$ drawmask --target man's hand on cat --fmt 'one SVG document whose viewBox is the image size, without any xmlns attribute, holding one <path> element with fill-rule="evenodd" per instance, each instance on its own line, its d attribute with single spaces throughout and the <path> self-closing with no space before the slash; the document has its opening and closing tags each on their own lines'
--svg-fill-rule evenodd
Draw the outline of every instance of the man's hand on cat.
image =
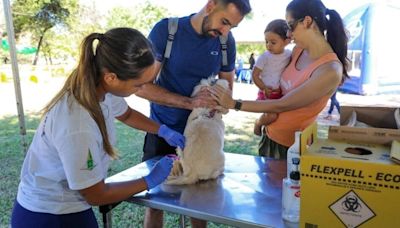
<svg viewBox="0 0 400 228">
<path fill-rule="evenodd" d="M 201 107 L 208 108 L 216 108 L 214 107 L 218 104 L 217 103 L 213 98 L 211 95 L 211 92 L 206 88 L 208 87 L 202 87 L 198 93 L 192 98 L 191 99 L 191 103 L 192 109 Z"/>
</svg>

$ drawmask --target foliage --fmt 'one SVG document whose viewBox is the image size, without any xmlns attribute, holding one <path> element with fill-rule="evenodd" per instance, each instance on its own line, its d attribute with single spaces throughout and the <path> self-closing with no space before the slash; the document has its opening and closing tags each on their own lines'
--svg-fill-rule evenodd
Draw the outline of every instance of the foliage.
<svg viewBox="0 0 400 228">
<path fill-rule="evenodd" d="M 265 52 L 266 48 L 264 43 L 238 43 L 236 44 L 237 52 L 237 56 L 239 56 L 243 57 L 246 62 L 251 53 L 253 53 L 257 56 L 258 56 Z"/>
<path fill-rule="evenodd" d="M 80 42 L 86 36 L 93 32 L 104 32 L 110 28 L 119 27 L 132 27 L 137 29 L 146 35 L 148 34 L 154 24 L 159 20 L 169 14 L 166 8 L 156 6 L 147 1 L 133 8 L 127 8 L 117 7 L 110 10 L 106 16 L 100 14 L 95 5 L 84 5 L 78 4 L 78 0 L 16 0 L 12 3 L 15 32 L 19 40 L 29 40 L 31 46 L 35 42 L 37 43 L 38 51 L 44 55 L 47 64 L 53 64 L 77 59 L 79 51 Z M 24 57 L 23 62 L 29 61 L 30 57 Z M 34 64 L 36 63 L 38 56 L 35 56 Z M 7 56 L 7 53 L 1 53 L 2 56 Z"/>
<path fill-rule="evenodd" d="M 59 62 L 76 62 L 78 58 L 79 50 L 81 42 L 84 38 L 91 33 L 96 32 L 104 32 L 105 30 L 101 23 L 102 16 L 99 12 L 94 5 L 89 6 L 81 5 L 77 10 L 76 16 L 68 18 L 69 29 L 60 30 L 56 32 L 52 31 L 50 32 L 47 40 L 48 44 L 51 48 L 52 54 L 55 58 L 59 59 Z"/>
<path fill-rule="evenodd" d="M 54 0 L 50 1 L 46 0 L 17 0 L 12 3 L 15 32 L 18 37 L 24 34 L 32 34 L 32 40 L 37 41 L 37 50 L 33 65 L 36 64 L 42 43 L 46 34 L 50 29 L 55 28 L 59 29 L 68 27 L 69 18 L 73 17 L 77 10 L 78 5 L 76 0 Z M 48 49 L 46 53 L 50 53 Z"/>
<path fill-rule="evenodd" d="M 169 15 L 168 11 L 166 8 L 153 5 L 148 1 L 144 2 L 133 9 L 118 7 L 113 8 L 109 12 L 107 17 L 106 28 L 108 29 L 116 27 L 131 27 L 136 29 L 140 31 L 147 36 L 154 24 L 161 19 Z"/>
<path fill-rule="evenodd" d="M 80 42 L 86 36 L 93 32 L 104 32 L 104 29 L 101 23 L 102 16 L 94 5 L 74 5 L 68 8 L 70 14 L 66 19 L 64 24 L 56 26 L 46 32 L 46 39 L 43 40 L 41 51 L 44 55 L 47 64 L 56 64 L 68 62 L 76 62 L 77 57 L 78 57 Z M 30 29 L 20 33 L 22 37 L 22 34 L 33 33 Z M 28 57 L 23 56 L 22 62 L 27 62 Z M 19 57 L 19 62 L 21 62 L 21 58 Z M 32 39 L 36 39 L 33 36 Z"/>
<path fill-rule="evenodd" d="M 119 27 L 132 27 L 135 22 L 135 17 L 131 9 L 122 7 L 113 7 L 108 13 L 108 15 L 106 19 L 106 26 L 107 30 L 112 28 Z"/>
</svg>

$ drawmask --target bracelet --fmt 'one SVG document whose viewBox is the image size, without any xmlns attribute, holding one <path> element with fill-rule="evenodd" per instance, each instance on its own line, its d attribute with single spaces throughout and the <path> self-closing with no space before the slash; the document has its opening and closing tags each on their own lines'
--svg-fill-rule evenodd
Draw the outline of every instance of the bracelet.
<svg viewBox="0 0 400 228">
<path fill-rule="evenodd" d="M 237 111 L 241 110 L 242 104 L 242 100 L 240 99 L 236 100 L 235 101 L 234 109 Z"/>
</svg>

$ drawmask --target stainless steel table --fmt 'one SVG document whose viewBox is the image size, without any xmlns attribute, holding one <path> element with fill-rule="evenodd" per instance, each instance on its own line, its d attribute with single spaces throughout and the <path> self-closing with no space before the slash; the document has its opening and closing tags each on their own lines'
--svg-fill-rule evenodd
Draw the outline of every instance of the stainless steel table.
<svg viewBox="0 0 400 228">
<path fill-rule="evenodd" d="M 135 195 L 125 201 L 145 206 L 163 210 L 200 219 L 226 224 L 238 227 L 296 227 L 297 224 L 284 223 L 281 218 L 281 205 L 282 179 L 286 174 L 286 161 L 278 160 L 266 159 L 262 157 L 228 153 L 225 153 L 226 162 L 224 175 L 215 180 L 203 181 L 194 185 L 176 186 L 172 186 L 163 184 L 149 191 L 145 191 Z M 138 178 L 146 175 L 157 160 L 153 159 L 135 166 L 106 179 L 106 182 L 111 182 L 127 180 Z M 111 227 L 111 209 L 117 204 L 103 206 L 99 209 L 103 214 L 104 227 Z"/>
</svg>

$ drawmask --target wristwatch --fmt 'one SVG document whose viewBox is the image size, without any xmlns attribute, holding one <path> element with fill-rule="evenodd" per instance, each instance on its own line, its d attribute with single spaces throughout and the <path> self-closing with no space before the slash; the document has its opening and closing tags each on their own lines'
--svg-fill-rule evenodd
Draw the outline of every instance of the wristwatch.
<svg viewBox="0 0 400 228">
<path fill-rule="evenodd" d="M 235 101 L 234 109 L 237 111 L 241 110 L 242 104 L 242 100 L 240 99 L 236 100 Z"/>
</svg>

